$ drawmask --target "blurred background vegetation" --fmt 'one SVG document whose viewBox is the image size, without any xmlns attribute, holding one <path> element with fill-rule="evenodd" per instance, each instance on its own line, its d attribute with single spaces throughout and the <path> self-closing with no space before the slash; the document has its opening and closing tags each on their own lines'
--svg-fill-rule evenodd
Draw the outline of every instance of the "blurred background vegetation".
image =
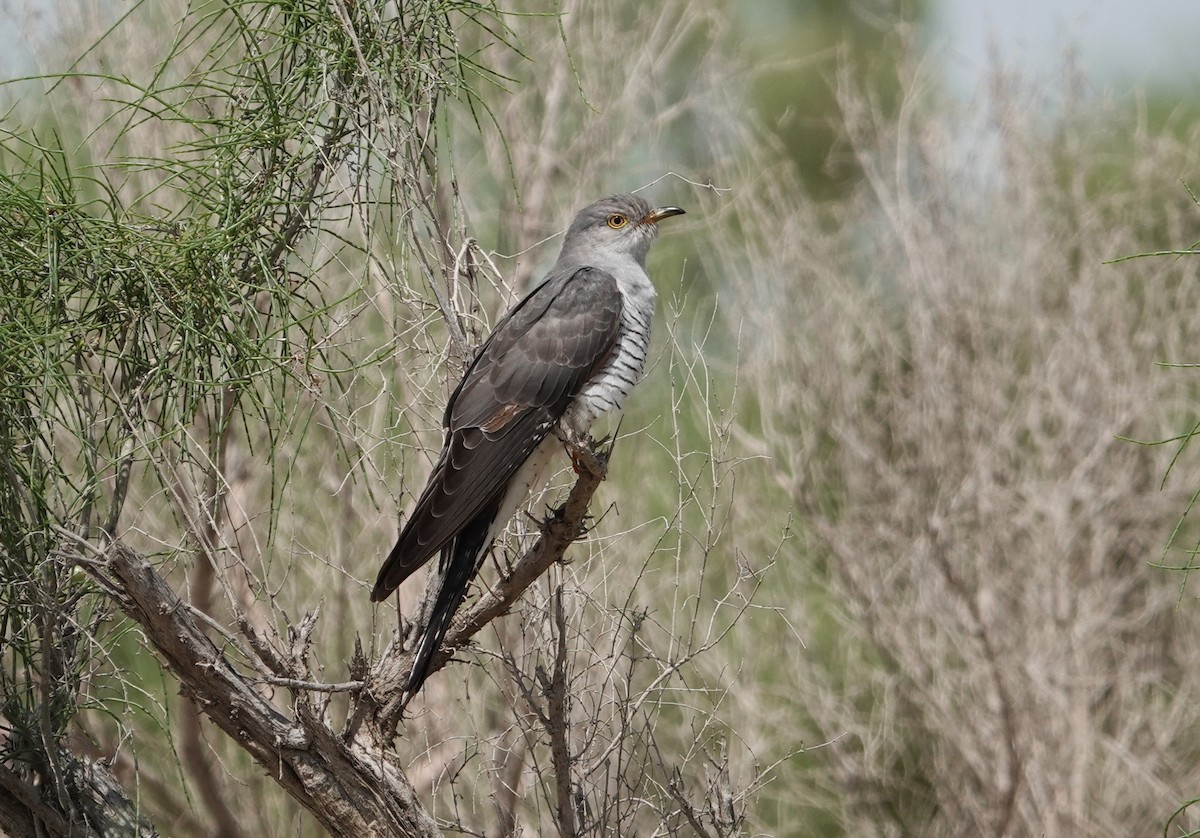
<svg viewBox="0 0 1200 838">
<path fill-rule="evenodd" d="M 598 195 L 650 185 L 646 195 L 690 213 L 657 244 L 651 267 L 662 294 L 654 368 L 627 413 L 592 537 L 552 579 L 567 588 L 579 713 L 580 790 L 595 834 L 950 835 L 1189 835 L 1199 830 L 1200 614 L 1188 576 L 1198 532 L 1185 514 L 1200 477 L 1186 444 L 1198 416 L 1197 360 L 1195 257 L 1121 258 L 1200 242 L 1196 69 L 1166 30 L 1147 68 L 1105 56 L 1111 29 L 1069 3 L 1026 43 L 1021 4 L 974 13 L 950 2 L 524 3 L 476 14 L 476 4 L 447 4 L 462 79 L 432 120 L 426 164 L 443 227 L 411 231 L 417 197 L 388 180 L 386 142 L 339 156 L 337 186 L 282 251 L 259 249 L 244 221 L 273 198 L 235 158 L 261 113 L 334 81 L 282 75 L 279 99 L 232 103 L 193 70 L 219 65 L 231 30 L 246 36 L 234 58 L 311 37 L 281 10 L 242 30 L 231 24 L 272 4 L 45 3 L 7 6 L 0 229 L 5 243 L 1 427 L 6 463 L 5 551 L 3 760 L 10 766 L 28 758 L 18 719 L 43 711 L 46 683 L 61 683 L 52 727 L 68 750 L 111 761 L 117 779 L 164 834 L 319 834 L 319 827 L 191 706 L 81 574 L 43 572 L 54 525 L 85 535 L 102 526 L 121 463 L 132 462 L 130 497 L 110 531 L 161 560 L 182 593 L 209 559 L 220 582 L 199 605 L 223 622 L 239 605 L 282 627 L 320 605 L 314 648 L 328 681 L 343 680 L 356 636 L 374 653 L 394 631 L 392 605 L 370 611 L 367 587 L 438 446 L 440 410 L 458 364 L 431 262 L 472 259 L 478 281 L 460 291 L 468 340 L 549 264 L 570 213 Z M 544 742 L 507 669 L 534 671 L 543 657 L 549 583 L 462 664 L 432 681 L 401 733 L 417 788 L 448 832 L 553 831 Z M 128 456 L 126 426 L 94 427 L 72 401 L 87 337 L 144 310 L 159 319 L 117 333 L 132 346 L 92 373 L 176 382 Z M 221 284 L 257 262 L 269 267 L 248 291 L 276 296 L 269 332 Z M 36 270 L 52 256 L 78 267 L 79 287 L 61 306 Z M 188 370 L 167 362 L 192 335 L 212 341 L 213 354 Z M 69 638 L 70 662 L 45 656 L 44 638 Z M 280 148 L 318 144 L 299 120 Z M 1191 9 L 1165 2 L 1138 18 L 1187 16 Z M 75 310 L 95 319 L 72 333 L 53 331 Z M 47 596 L 66 620 L 34 620 Z M 709 813 L 728 788 L 732 819 Z M 31 522 L 26 493 L 45 499 Z M 272 257 L 290 284 L 272 285 Z M 405 43 L 387 53 L 403 68 Z"/>
</svg>

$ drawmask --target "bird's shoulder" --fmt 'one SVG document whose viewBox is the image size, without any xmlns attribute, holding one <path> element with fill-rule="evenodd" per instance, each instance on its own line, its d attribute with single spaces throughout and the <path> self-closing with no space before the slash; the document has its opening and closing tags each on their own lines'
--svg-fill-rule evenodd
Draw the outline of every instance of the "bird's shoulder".
<svg viewBox="0 0 1200 838">
<path fill-rule="evenodd" d="M 586 315 L 601 316 L 614 309 L 619 313 L 621 298 L 620 286 L 613 272 L 591 265 L 556 266 L 543 281 L 511 309 L 493 331 L 483 350 L 492 345 L 518 341 L 532 329 L 548 326 L 576 312 Z"/>
<path fill-rule="evenodd" d="M 622 304 L 621 286 L 612 272 L 593 265 L 556 266 L 544 280 L 505 315 L 481 347 L 449 401 L 444 419 L 447 429 L 494 424 L 500 410 L 512 415 L 527 407 L 552 406 L 575 394 L 598 362 L 610 352 L 620 327 Z"/>
</svg>

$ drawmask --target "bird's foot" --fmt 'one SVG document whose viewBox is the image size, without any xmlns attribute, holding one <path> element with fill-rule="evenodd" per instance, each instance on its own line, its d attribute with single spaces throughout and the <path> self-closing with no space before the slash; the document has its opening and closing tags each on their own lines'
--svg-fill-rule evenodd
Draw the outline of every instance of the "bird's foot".
<svg viewBox="0 0 1200 838">
<path fill-rule="evenodd" d="M 577 476 L 587 474 L 602 480 L 606 479 L 608 462 L 612 449 L 611 443 L 605 450 L 600 448 L 609 437 L 597 442 L 589 434 L 578 435 L 568 429 L 559 435 L 572 462 L 572 469 Z"/>
</svg>

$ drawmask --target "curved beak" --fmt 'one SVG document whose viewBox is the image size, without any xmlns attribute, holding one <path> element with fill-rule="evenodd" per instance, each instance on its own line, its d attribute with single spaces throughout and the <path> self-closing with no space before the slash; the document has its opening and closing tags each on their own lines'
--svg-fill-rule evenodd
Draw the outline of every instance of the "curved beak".
<svg viewBox="0 0 1200 838">
<path fill-rule="evenodd" d="M 645 216 L 641 219 L 641 223 L 648 224 L 655 224 L 664 219 L 671 217 L 685 214 L 685 210 L 678 207 L 668 206 L 653 209 Z"/>
</svg>

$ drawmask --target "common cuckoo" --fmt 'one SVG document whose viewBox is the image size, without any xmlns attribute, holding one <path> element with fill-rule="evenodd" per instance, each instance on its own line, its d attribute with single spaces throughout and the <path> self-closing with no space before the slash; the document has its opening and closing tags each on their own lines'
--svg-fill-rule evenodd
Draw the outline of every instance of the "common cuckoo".
<svg viewBox="0 0 1200 838">
<path fill-rule="evenodd" d="M 406 690 L 411 694 L 420 689 L 453 617 L 492 543 L 531 495 L 542 487 L 549 463 L 561 446 L 560 435 L 582 437 L 599 416 L 618 410 L 642 375 L 647 356 L 656 292 L 646 273 L 645 261 L 661 220 L 685 213 L 678 207 L 653 207 L 635 195 L 605 197 L 579 212 L 568 229 L 557 262 L 543 281 L 506 313 L 483 344 L 450 398 L 443 417 L 445 443 L 426 485 L 379 574 L 370 599 L 381 602 L 436 552 L 441 557 L 428 585 L 437 592 L 422 628 Z"/>
</svg>

